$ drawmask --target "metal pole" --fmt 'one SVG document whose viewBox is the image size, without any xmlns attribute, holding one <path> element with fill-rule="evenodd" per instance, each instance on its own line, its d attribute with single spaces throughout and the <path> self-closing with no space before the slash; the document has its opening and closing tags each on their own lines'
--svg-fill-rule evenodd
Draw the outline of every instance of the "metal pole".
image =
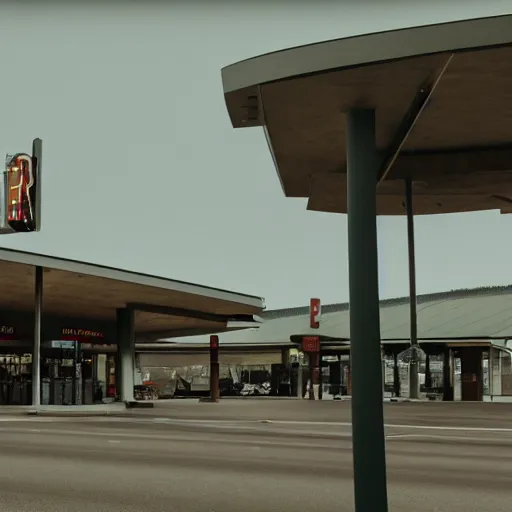
<svg viewBox="0 0 512 512">
<path fill-rule="evenodd" d="M 454 399 L 452 382 L 451 363 L 451 351 L 449 347 L 445 346 L 443 350 L 443 401 L 453 401 Z"/>
<path fill-rule="evenodd" d="M 32 359 L 32 406 L 39 407 L 41 403 L 41 374 L 40 370 L 41 362 L 41 355 L 40 351 L 42 332 L 43 285 L 43 268 L 38 266 L 35 269 L 35 292 L 34 325 L 34 335 Z"/>
<path fill-rule="evenodd" d="M 489 348 L 488 355 L 488 391 L 490 398 L 491 402 L 493 399 L 494 392 L 493 373 L 493 360 L 494 352 L 492 344 Z"/>
<path fill-rule="evenodd" d="M 218 336 L 212 335 L 210 338 L 210 400 L 213 402 L 218 402 L 220 397 L 220 377 L 219 354 L 219 343 Z"/>
<path fill-rule="evenodd" d="M 430 364 L 430 354 L 426 353 L 425 368 L 425 387 L 428 392 L 430 392 L 430 388 L 432 388 L 432 378 Z"/>
<path fill-rule="evenodd" d="M 412 347 L 417 347 L 418 343 L 417 334 L 417 312 L 415 254 L 414 222 L 413 207 L 412 180 L 408 176 L 405 181 L 405 191 L 407 222 L 408 256 L 409 276 L 410 323 L 410 342 Z M 416 350 L 414 351 L 410 362 L 409 373 L 409 394 L 410 398 L 417 399 L 419 396 L 419 363 Z"/>
<path fill-rule="evenodd" d="M 73 354 L 73 366 L 72 387 L 72 391 L 73 395 L 72 402 L 73 405 L 78 405 L 76 398 L 77 398 L 77 376 L 78 370 L 77 372 L 78 358 L 78 343 L 75 339 L 74 343 Z"/>
<path fill-rule="evenodd" d="M 309 389 L 308 396 L 309 400 L 315 400 L 314 387 L 314 360 L 315 354 L 311 352 L 308 353 L 309 375 Z"/>
<path fill-rule="evenodd" d="M 352 385 L 352 419 L 355 512 L 387 512 L 386 458 L 385 454 L 381 350 L 379 308 L 379 294 L 376 213 L 376 192 L 378 160 L 375 142 L 375 111 L 371 109 L 355 109 L 347 112 L 347 182 L 349 281 Z"/>
<path fill-rule="evenodd" d="M 35 229 L 40 232 L 41 229 L 41 195 L 42 185 L 41 181 L 42 167 L 42 140 L 38 138 L 33 140 L 32 151 L 32 155 L 35 165 L 36 186 L 35 209 Z"/>
<path fill-rule="evenodd" d="M 318 380 L 319 384 L 318 393 L 318 399 L 321 400 L 323 399 L 323 378 L 322 359 L 322 355 L 321 350 L 318 354 Z"/>
<path fill-rule="evenodd" d="M 394 393 L 396 397 L 400 397 L 401 386 L 400 381 L 400 376 L 398 364 L 398 355 L 395 351 L 393 354 L 393 362 L 394 366 L 393 371 L 394 389 Z"/>
<path fill-rule="evenodd" d="M 219 362 L 211 362 L 210 375 L 211 399 L 212 402 L 218 402 L 220 397 L 219 382 Z"/>
<path fill-rule="evenodd" d="M 303 357 L 300 351 L 298 353 L 298 358 L 297 379 L 297 398 L 302 399 L 303 397 L 303 372 L 302 359 Z"/>
</svg>

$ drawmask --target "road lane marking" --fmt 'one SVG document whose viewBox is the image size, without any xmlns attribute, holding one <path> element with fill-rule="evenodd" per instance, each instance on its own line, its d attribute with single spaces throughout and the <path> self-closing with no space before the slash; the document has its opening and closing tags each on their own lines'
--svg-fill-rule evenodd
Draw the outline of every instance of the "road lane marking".
<svg viewBox="0 0 512 512">
<path fill-rule="evenodd" d="M 488 437 L 484 438 L 480 437 L 465 436 L 447 435 L 423 434 L 420 433 L 416 434 L 409 434 L 407 437 L 418 439 L 428 439 L 461 441 L 466 442 L 480 442 L 484 441 L 487 443 L 505 443 L 510 444 L 512 438 L 508 437 Z"/>
<path fill-rule="evenodd" d="M 142 441 L 157 442 L 164 441 L 177 444 L 185 442 L 192 443 L 202 442 L 211 444 L 212 440 L 207 436 L 202 439 L 198 439 L 197 435 L 171 435 L 147 434 L 137 434 L 124 432 L 94 431 L 52 429 L 50 430 L 43 430 L 39 435 L 47 437 L 53 437 L 66 435 L 84 438 L 88 436 L 92 438 L 117 438 L 128 441 L 122 445 L 129 449 L 131 445 L 130 441 Z M 235 445 L 247 447 L 258 446 L 257 451 L 264 448 L 273 449 L 277 446 L 281 448 L 314 448 L 323 449 L 332 446 L 333 439 L 326 440 L 327 442 L 320 443 L 316 437 L 308 437 L 306 434 L 301 441 L 296 440 L 291 437 L 288 439 L 281 437 L 270 440 L 258 438 L 252 439 L 233 439 L 213 440 L 214 445 L 221 446 L 235 446 Z M 30 432 L 30 429 L 24 429 L 4 428 L 0 427 L 0 432 L 23 435 Z M 342 435 L 337 436 L 340 440 L 344 437 L 351 437 Z"/>
<path fill-rule="evenodd" d="M 177 425 L 182 424 L 187 425 L 192 424 L 204 426 L 210 426 L 239 427 L 241 424 L 247 427 L 252 424 L 269 425 L 287 425 L 308 426 L 315 427 L 320 426 L 343 427 L 352 428 L 351 422 L 309 421 L 281 420 L 268 420 L 268 419 L 254 420 L 195 419 L 161 418 L 153 418 L 150 421 L 172 425 L 173 424 Z M 491 432 L 503 432 L 512 433 L 512 428 L 502 427 L 479 427 L 461 426 L 425 425 L 397 424 L 389 424 L 385 423 L 383 427 L 388 428 L 408 429 L 460 431 Z M 135 423 L 139 421 L 138 417 L 128 419 Z M 149 420 L 140 418 L 142 423 Z"/>
<path fill-rule="evenodd" d="M 479 427 L 457 426 L 427 425 L 390 424 L 384 424 L 385 428 L 411 429 L 430 430 L 462 431 L 487 432 L 503 432 L 512 433 L 512 428 L 498 427 Z M 336 426 L 351 427 L 353 424 L 346 422 L 311 422 L 303 421 L 281 420 L 276 421 L 272 421 L 272 424 L 293 425 L 306 425 L 311 426 L 315 425 L 320 426 Z"/>
<path fill-rule="evenodd" d="M 266 426 L 288 426 L 331 427 L 340 427 L 351 428 L 352 424 L 348 422 L 278 420 L 270 420 L 266 419 L 258 420 L 200 419 L 161 418 L 123 417 L 83 417 L 79 418 L 65 417 L 44 418 L 40 417 L 0 417 L 0 423 L 30 422 L 35 423 L 76 423 L 76 424 L 93 422 L 106 423 L 132 423 L 139 424 L 156 423 L 170 425 L 192 425 L 205 427 L 248 430 L 259 424 L 264 432 Z M 387 422 L 384 427 L 390 429 L 423 430 L 469 432 L 491 432 L 512 433 L 512 427 L 482 427 L 438 425 L 391 424 Z M 307 432 L 295 431 L 291 432 L 300 434 Z"/>
<path fill-rule="evenodd" d="M 174 419 L 169 418 L 164 422 L 170 425 L 174 424 L 177 425 L 182 424 L 186 425 L 193 424 L 204 426 L 235 428 L 240 428 L 242 424 L 246 428 L 250 428 L 250 424 L 271 425 L 289 425 L 317 427 L 319 426 L 342 427 L 351 428 L 352 424 L 348 422 L 329 422 L 307 421 L 281 420 L 241 420 L 237 421 L 227 420 L 204 420 Z M 453 431 L 482 432 L 495 432 L 512 433 L 512 428 L 502 427 L 480 427 L 458 426 L 428 425 L 392 424 L 384 424 L 384 428 L 395 429 L 439 430 Z"/>
<path fill-rule="evenodd" d="M 0 416 L 0 422 L 6 423 L 9 422 L 42 422 L 49 423 L 53 422 L 53 418 L 21 417 L 14 416 L 10 417 L 4 417 Z"/>
</svg>

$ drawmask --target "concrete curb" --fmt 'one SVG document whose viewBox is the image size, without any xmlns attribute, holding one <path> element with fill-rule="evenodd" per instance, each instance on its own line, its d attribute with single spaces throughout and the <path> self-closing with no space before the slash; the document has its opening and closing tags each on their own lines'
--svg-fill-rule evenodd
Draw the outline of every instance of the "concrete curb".
<svg viewBox="0 0 512 512">
<path fill-rule="evenodd" d="M 109 404 L 74 406 L 43 406 L 36 408 L 29 406 L 25 406 L 9 407 L 5 409 L 0 408 L 0 417 L 3 415 L 16 416 L 20 415 L 39 416 L 68 417 L 83 417 L 123 415 L 130 415 L 130 411 L 127 408 L 126 404 L 122 403 Z"/>
<path fill-rule="evenodd" d="M 127 412 L 124 413 L 120 412 L 111 412 L 107 411 L 103 412 L 84 412 L 76 411 L 70 412 L 62 411 L 48 411 L 31 410 L 20 414 L 26 416 L 51 417 L 83 417 L 130 417 L 134 415 Z"/>
</svg>

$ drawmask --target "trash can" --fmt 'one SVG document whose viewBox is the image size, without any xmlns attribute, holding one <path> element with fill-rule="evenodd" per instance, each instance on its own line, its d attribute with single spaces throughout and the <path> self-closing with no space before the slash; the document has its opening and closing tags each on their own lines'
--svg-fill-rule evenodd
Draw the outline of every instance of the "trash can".
<svg viewBox="0 0 512 512">
<path fill-rule="evenodd" d="M 47 378 L 42 378 L 41 381 L 41 405 L 50 405 L 50 389 L 51 379 Z"/>
<path fill-rule="evenodd" d="M 51 403 L 54 405 L 62 405 L 63 403 L 63 379 L 61 378 L 54 378 L 52 381 L 52 392 Z"/>
<path fill-rule="evenodd" d="M 83 381 L 81 377 L 77 376 L 73 387 L 74 399 L 74 404 L 77 405 L 82 405 L 83 397 Z"/>
<path fill-rule="evenodd" d="M 11 405 L 21 405 L 21 385 L 20 381 L 13 381 Z"/>
<path fill-rule="evenodd" d="M 94 401 L 93 384 L 93 380 L 91 379 L 84 379 L 83 382 L 83 399 L 82 403 L 85 405 L 92 405 Z"/>
<path fill-rule="evenodd" d="M 27 380 L 22 380 L 21 385 L 21 404 L 26 406 L 31 404 L 32 399 L 31 394 L 31 381 Z"/>
<path fill-rule="evenodd" d="M 65 378 L 63 382 L 63 405 L 73 405 L 73 379 L 71 378 Z"/>
<path fill-rule="evenodd" d="M 5 380 L 0 382 L 0 404 L 3 405 L 8 405 L 9 401 L 9 395 L 8 382 Z"/>
</svg>

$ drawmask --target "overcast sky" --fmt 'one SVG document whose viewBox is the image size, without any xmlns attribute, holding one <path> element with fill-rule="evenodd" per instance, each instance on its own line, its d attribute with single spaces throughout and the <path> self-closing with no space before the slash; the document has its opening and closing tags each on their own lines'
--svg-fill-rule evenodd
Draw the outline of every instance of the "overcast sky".
<svg viewBox="0 0 512 512">
<path fill-rule="evenodd" d="M 43 232 L 2 237 L 3 246 L 97 263 L 264 296 L 270 308 L 306 305 L 310 296 L 319 296 L 324 303 L 348 300 L 345 216 L 307 212 L 305 200 L 284 199 L 261 129 L 232 130 L 224 105 L 220 73 L 221 67 L 258 54 L 310 42 L 412 25 L 511 12 L 511 0 L 402 2 L 365 0 L 340 2 L 190 1 L 182 2 L 139 2 L 140 8 L 121 1 L 110 9 L 95 2 L 73 7 L 41 1 L 17 7 L 7 2 L 0 5 L 0 38 L 3 72 L 1 96 L 0 152 L 29 151 L 32 137 L 44 139 Z M 496 212 L 417 218 L 417 253 L 418 293 L 424 293 L 458 288 L 512 283 L 512 218 Z M 381 297 L 392 297 L 407 294 L 406 226 L 403 218 L 380 218 L 381 264 Z"/>
</svg>

